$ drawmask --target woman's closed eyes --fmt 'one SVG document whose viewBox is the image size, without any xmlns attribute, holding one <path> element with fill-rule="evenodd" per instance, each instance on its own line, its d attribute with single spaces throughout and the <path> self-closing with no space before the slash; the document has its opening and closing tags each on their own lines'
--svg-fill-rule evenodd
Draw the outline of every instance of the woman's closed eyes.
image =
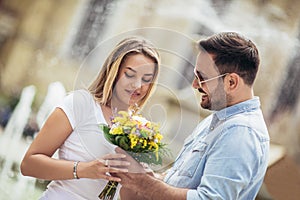
<svg viewBox="0 0 300 200">
<path fill-rule="evenodd" d="M 152 81 L 153 77 L 153 75 L 147 74 L 142 77 L 142 81 L 145 83 L 150 83 Z M 124 73 L 127 78 L 134 78 L 136 77 L 136 73 L 132 72 L 128 71 L 130 72 L 126 72 Z"/>
</svg>

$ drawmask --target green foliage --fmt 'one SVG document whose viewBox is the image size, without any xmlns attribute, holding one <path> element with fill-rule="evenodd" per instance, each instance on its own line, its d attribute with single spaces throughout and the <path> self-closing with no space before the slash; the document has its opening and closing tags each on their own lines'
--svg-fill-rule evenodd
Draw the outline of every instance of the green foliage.
<svg viewBox="0 0 300 200">
<path fill-rule="evenodd" d="M 107 125 L 103 124 L 98 125 L 103 132 L 103 133 L 106 139 L 113 144 L 120 147 L 139 162 L 148 163 L 146 164 L 155 165 L 162 165 L 162 157 L 169 156 L 171 151 L 167 149 L 165 144 L 159 144 L 159 148 L 157 152 L 153 149 L 150 150 L 147 146 L 143 148 L 143 144 L 142 143 L 138 143 L 131 149 L 130 147 L 131 143 L 129 137 L 128 139 L 128 134 L 118 135 L 110 134 L 110 129 Z M 146 137 L 146 136 L 141 133 L 141 137 Z"/>
</svg>

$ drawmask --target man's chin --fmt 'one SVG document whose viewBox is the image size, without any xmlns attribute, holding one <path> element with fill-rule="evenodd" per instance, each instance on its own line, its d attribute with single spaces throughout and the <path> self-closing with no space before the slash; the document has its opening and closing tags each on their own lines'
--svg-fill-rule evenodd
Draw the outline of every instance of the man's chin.
<svg viewBox="0 0 300 200">
<path fill-rule="evenodd" d="M 210 110 L 211 108 L 210 104 L 209 104 L 205 102 L 201 102 L 200 105 L 203 109 L 207 109 Z"/>
</svg>

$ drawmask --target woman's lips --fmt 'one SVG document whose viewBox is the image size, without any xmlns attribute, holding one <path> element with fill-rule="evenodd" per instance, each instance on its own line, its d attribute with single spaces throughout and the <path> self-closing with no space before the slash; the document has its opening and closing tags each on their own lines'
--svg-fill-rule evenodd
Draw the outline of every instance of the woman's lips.
<svg viewBox="0 0 300 200">
<path fill-rule="evenodd" d="M 132 97 L 137 97 L 141 94 L 140 93 L 136 91 L 126 90 L 127 93 Z"/>
<path fill-rule="evenodd" d="M 130 95 L 133 97 L 136 97 L 140 96 L 140 93 L 136 92 L 134 92 Z"/>
</svg>

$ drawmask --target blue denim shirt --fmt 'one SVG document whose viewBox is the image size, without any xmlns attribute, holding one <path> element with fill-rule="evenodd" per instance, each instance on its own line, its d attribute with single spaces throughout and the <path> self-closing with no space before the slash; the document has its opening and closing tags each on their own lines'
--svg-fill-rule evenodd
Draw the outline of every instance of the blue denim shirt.
<svg viewBox="0 0 300 200">
<path fill-rule="evenodd" d="M 260 102 L 258 96 L 254 98 L 216 112 L 207 117 L 196 127 L 191 135 L 185 140 L 183 148 L 176 159 L 174 165 L 168 172 L 165 178 L 165 182 L 173 186 L 183 188 L 189 188 L 187 195 L 187 200 L 206 199 L 224 199 L 228 200 L 239 199 L 255 199 L 262 183 L 267 168 L 269 151 L 269 136 L 260 107 Z M 209 136 L 212 136 L 209 140 Z"/>
</svg>

